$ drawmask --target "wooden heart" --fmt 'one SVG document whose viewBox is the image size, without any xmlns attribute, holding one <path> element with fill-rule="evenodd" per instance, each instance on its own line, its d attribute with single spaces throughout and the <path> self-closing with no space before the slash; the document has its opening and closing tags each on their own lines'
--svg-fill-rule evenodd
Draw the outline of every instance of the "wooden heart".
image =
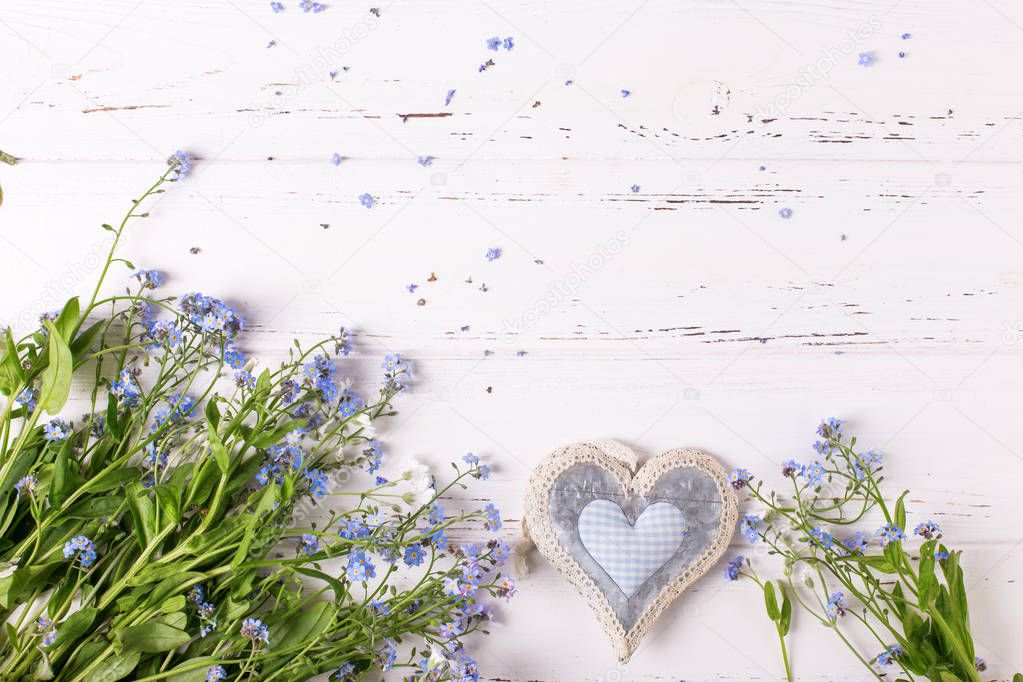
<svg viewBox="0 0 1023 682">
<path fill-rule="evenodd" d="M 738 503 L 724 468 L 709 455 L 694 449 L 674 449 L 653 457 L 637 470 L 635 453 L 614 440 L 575 444 L 553 451 L 534 469 L 529 482 L 525 504 L 524 527 L 542 555 L 561 571 L 592 607 L 615 648 L 620 661 L 628 661 L 659 615 L 691 584 L 708 571 L 727 549 L 737 522 Z"/>
</svg>

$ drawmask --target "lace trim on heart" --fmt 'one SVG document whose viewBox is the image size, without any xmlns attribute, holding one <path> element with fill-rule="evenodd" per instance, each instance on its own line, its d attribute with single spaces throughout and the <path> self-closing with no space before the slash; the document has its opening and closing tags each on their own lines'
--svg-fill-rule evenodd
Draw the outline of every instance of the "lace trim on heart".
<svg viewBox="0 0 1023 682">
<path fill-rule="evenodd" d="M 598 441 L 573 444 L 551 452 L 532 472 L 526 493 L 523 530 L 533 541 L 542 555 L 575 587 L 591 606 L 604 630 L 614 645 L 620 661 L 627 661 L 635 651 L 658 617 L 686 588 L 710 569 L 727 549 L 738 520 L 738 502 L 734 491 L 727 482 L 727 472 L 714 458 L 696 449 L 673 449 L 656 456 L 647 462 L 633 475 L 636 465 L 636 456 L 629 448 L 615 441 Z M 612 473 L 625 491 L 646 494 L 663 474 L 674 469 L 690 467 L 705 473 L 715 481 L 722 503 L 721 519 L 715 536 L 705 551 L 662 590 L 646 607 L 632 628 L 626 632 L 607 599 L 581 567 L 558 542 L 550 518 L 550 495 L 556 481 L 567 468 L 579 463 L 594 463 Z"/>
</svg>

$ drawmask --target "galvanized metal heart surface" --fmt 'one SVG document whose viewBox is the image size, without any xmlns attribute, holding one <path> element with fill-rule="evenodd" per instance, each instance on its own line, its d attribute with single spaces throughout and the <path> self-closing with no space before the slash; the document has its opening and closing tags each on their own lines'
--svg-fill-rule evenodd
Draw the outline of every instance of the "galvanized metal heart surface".
<svg viewBox="0 0 1023 682">
<path fill-rule="evenodd" d="M 653 458 L 636 471 L 636 456 L 626 447 L 611 440 L 594 443 L 581 443 L 559 449 L 543 460 L 530 479 L 525 515 L 527 530 L 541 553 L 570 580 L 591 605 L 615 645 L 620 660 L 628 660 L 657 617 L 685 588 L 711 568 L 728 546 L 737 518 L 737 499 L 727 480 L 726 470 L 711 457 L 697 450 L 671 450 Z"/>
</svg>

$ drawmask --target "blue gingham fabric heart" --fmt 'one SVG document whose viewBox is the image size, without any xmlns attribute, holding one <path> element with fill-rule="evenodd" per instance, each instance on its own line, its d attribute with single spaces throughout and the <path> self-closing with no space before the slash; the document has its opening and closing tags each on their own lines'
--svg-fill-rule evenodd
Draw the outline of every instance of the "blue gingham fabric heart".
<svg viewBox="0 0 1023 682">
<path fill-rule="evenodd" d="M 633 596 L 642 584 L 672 557 L 682 542 L 685 532 L 685 521 L 681 510 L 667 502 L 657 502 L 646 507 L 632 525 L 619 505 L 607 499 L 598 499 L 590 502 L 583 508 L 578 521 L 578 529 L 583 546 L 628 598 Z"/>
<path fill-rule="evenodd" d="M 619 661 L 628 661 L 659 615 L 690 585 L 714 566 L 727 548 L 738 519 L 738 500 L 725 469 L 713 457 L 694 449 L 674 449 L 654 456 L 640 467 L 635 452 L 615 440 L 571 444 L 549 454 L 534 468 L 526 493 L 523 528 L 527 537 L 585 598 L 614 645 Z M 521 562 L 525 550 L 517 550 Z M 575 628 L 567 636 L 579 636 Z"/>
</svg>

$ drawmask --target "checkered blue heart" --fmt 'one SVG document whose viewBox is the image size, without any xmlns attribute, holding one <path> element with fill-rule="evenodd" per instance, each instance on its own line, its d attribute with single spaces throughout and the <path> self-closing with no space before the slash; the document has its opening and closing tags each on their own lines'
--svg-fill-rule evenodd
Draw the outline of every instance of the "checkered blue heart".
<svg viewBox="0 0 1023 682">
<path fill-rule="evenodd" d="M 637 592 L 640 586 L 675 554 L 685 536 L 685 520 L 681 511 L 672 503 L 658 502 L 647 506 L 632 525 L 618 504 L 605 499 L 598 499 L 590 502 L 582 509 L 578 521 L 579 536 L 585 549 L 628 598 Z"/>
</svg>

